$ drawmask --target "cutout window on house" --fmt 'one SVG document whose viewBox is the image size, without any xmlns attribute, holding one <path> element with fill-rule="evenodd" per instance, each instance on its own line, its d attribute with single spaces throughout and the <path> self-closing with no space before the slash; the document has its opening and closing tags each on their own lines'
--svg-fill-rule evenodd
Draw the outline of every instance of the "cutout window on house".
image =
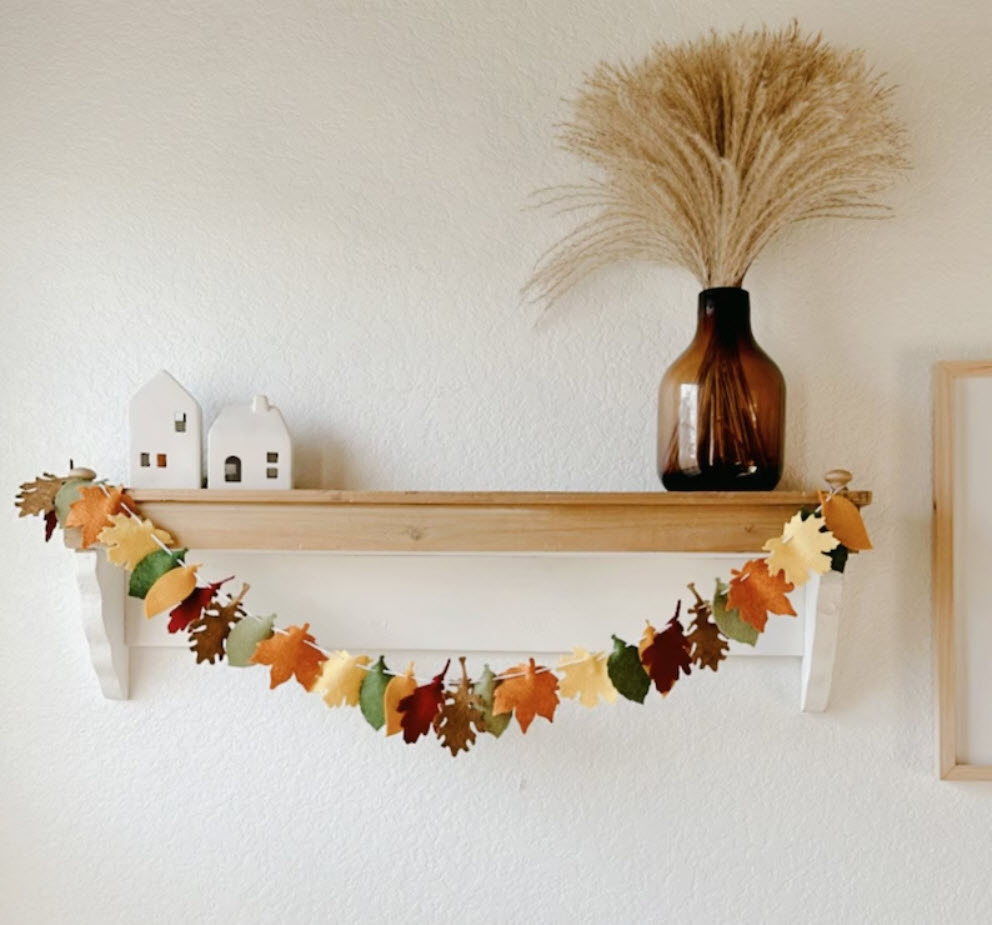
<svg viewBox="0 0 992 925">
<path fill-rule="evenodd" d="M 143 451 L 140 455 L 140 467 L 150 467 L 150 454 Z"/>
<path fill-rule="evenodd" d="M 242 477 L 241 472 L 241 461 L 239 457 L 235 456 L 230 456 L 225 459 L 224 468 L 224 478 L 225 482 L 240 482 Z"/>
<path fill-rule="evenodd" d="M 279 459 L 279 455 L 278 452 L 271 452 L 271 451 L 267 453 L 267 462 L 271 464 L 274 463 L 278 463 Z"/>
<path fill-rule="evenodd" d="M 167 467 L 167 454 L 161 453 L 157 455 L 157 467 L 162 468 Z"/>
<path fill-rule="evenodd" d="M 176 432 L 182 433 L 186 433 L 187 417 L 184 412 L 176 412 L 174 418 L 174 428 Z"/>
<path fill-rule="evenodd" d="M 268 467 L 266 470 L 266 476 L 270 479 L 274 479 L 278 477 L 278 467 Z"/>
</svg>

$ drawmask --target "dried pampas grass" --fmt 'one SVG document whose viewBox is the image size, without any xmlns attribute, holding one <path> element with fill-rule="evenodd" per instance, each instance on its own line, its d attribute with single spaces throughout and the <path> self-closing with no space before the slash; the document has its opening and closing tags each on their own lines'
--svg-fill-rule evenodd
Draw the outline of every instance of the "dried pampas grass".
<svg viewBox="0 0 992 925">
<path fill-rule="evenodd" d="M 796 23 L 780 31 L 740 32 L 724 37 L 716 35 L 675 46 L 658 45 L 644 61 L 631 68 L 600 64 L 575 100 L 573 119 L 562 127 L 561 146 L 602 168 L 602 180 L 538 193 L 544 203 L 569 211 L 591 209 L 596 212 L 543 256 L 524 291 L 548 305 L 593 271 L 616 260 L 639 259 L 678 265 L 693 273 L 703 288 L 741 285 L 746 271 L 769 240 L 789 224 L 824 217 L 882 217 L 889 211 L 876 197 L 906 165 L 903 129 L 891 114 L 890 91 L 870 70 L 861 51 L 842 52 L 828 46 L 820 35 L 805 37 Z"/>
</svg>

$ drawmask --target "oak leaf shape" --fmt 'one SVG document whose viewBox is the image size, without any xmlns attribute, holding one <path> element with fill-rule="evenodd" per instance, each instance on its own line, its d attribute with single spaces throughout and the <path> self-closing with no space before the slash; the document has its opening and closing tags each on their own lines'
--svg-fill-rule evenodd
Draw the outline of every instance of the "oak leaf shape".
<svg viewBox="0 0 992 925">
<path fill-rule="evenodd" d="M 122 512 L 125 506 L 132 511 L 137 509 L 132 499 L 126 495 L 122 487 L 110 487 L 99 485 L 80 487 L 78 500 L 72 504 L 66 522 L 67 527 L 81 527 L 83 549 L 87 548 L 96 542 L 101 531 L 110 524 L 109 517 Z"/>
<path fill-rule="evenodd" d="M 485 708 L 479 695 L 474 692 L 466 671 L 466 660 L 463 655 L 459 660 L 461 665 L 462 677 L 456 689 L 446 693 L 439 711 L 434 721 L 434 727 L 442 746 L 448 748 L 453 758 L 461 751 L 468 752 L 472 744 L 476 741 L 477 733 L 485 731 Z"/>
<path fill-rule="evenodd" d="M 814 515 L 803 519 L 802 513 L 797 513 L 786 523 L 781 537 L 769 539 L 762 548 L 769 553 L 767 567 L 772 575 L 783 571 L 786 581 L 796 586 L 802 586 L 808 579 L 810 570 L 820 575 L 830 570 L 831 561 L 828 553 L 838 545 L 837 539 L 828 531 L 821 530 L 823 519 Z"/>
<path fill-rule="evenodd" d="M 305 623 L 302 627 L 292 626 L 285 630 L 258 644 L 250 660 L 252 664 L 267 665 L 271 667 L 270 690 L 294 677 L 308 692 L 319 676 L 321 666 L 325 658 L 322 652 L 313 645 L 316 641 L 308 632 L 310 623 Z"/>
<path fill-rule="evenodd" d="M 638 647 L 627 643 L 615 635 L 612 635 L 614 647 L 607 662 L 607 671 L 613 685 L 620 694 L 629 700 L 642 704 L 650 687 L 650 679 L 643 667 Z"/>
<path fill-rule="evenodd" d="M 506 730 L 512 718 L 512 713 L 495 714 L 492 709 L 497 678 L 487 663 L 480 676 L 473 686 L 473 693 L 478 697 L 483 713 L 482 719 L 484 726 L 479 729 L 498 738 Z"/>
<path fill-rule="evenodd" d="M 170 609 L 184 602 L 196 589 L 196 573 L 201 565 L 187 565 L 167 572 L 158 578 L 145 597 L 143 606 L 145 617 L 149 619 L 165 610 Z"/>
<path fill-rule="evenodd" d="M 141 520 L 122 513 L 113 515 L 109 518 L 110 524 L 101 530 L 97 538 L 99 542 L 108 547 L 107 555 L 110 562 L 133 572 L 139 563 L 149 554 L 166 546 L 172 546 L 174 542 L 173 537 L 166 531 L 157 527 L 148 519 Z"/>
<path fill-rule="evenodd" d="M 324 700 L 328 707 L 358 706 L 361 687 L 366 675 L 366 668 L 372 661 L 367 655 L 353 656 L 343 649 L 330 653 L 323 664 L 321 673 L 310 689 L 313 693 L 324 693 Z"/>
<path fill-rule="evenodd" d="M 692 582 L 687 586 L 697 600 L 689 612 L 694 616 L 687 638 L 690 645 L 690 660 L 701 668 L 709 668 L 716 672 L 720 662 L 725 659 L 730 647 L 727 640 L 723 637 L 717 624 L 711 620 L 712 612 L 710 604 L 701 598 Z"/>
<path fill-rule="evenodd" d="M 241 606 L 241 601 L 249 589 L 248 585 L 244 584 L 237 597 L 231 600 L 228 604 L 204 611 L 200 617 L 189 625 L 190 650 L 196 653 L 198 663 L 206 661 L 213 665 L 215 659 L 223 658 L 225 651 L 225 642 L 231 630 L 231 625 L 242 619 L 244 612 Z"/>
<path fill-rule="evenodd" d="M 655 634 L 651 642 L 642 652 L 642 660 L 645 668 L 659 693 L 665 696 L 670 692 L 679 677 L 680 673 L 687 675 L 691 674 L 691 665 L 689 643 L 685 636 L 679 617 L 681 602 L 679 602 L 674 615 L 664 630 Z"/>
<path fill-rule="evenodd" d="M 430 731 L 444 699 L 444 677 L 450 665 L 450 658 L 441 672 L 433 677 L 431 681 L 415 688 L 413 692 L 398 702 L 404 741 L 409 744 L 416 742 L 418 738 Z"/>
<path fill-rule="evenodd" d="M 387 737 L 402 731 L 402 714 L 399 709 L 399 703 L 416 690 L 417 684 L 414 675 L 414 665 L 411 661 L 405 674 L 394 676 L 388 683 L 383 694 L 383 706 Z"/>
<path fill-rule="evenodd" d="M 617 702 L 618 693 L 607 672 L 607 658 L 605 652 L 591 653 L 581 647 L 574 647 L 572 653 L 563 655 L 557 667 L 561 674 L 559 689 L 562 698 L 578 699 L 581 704 L 588 708 L 596 707 L 601 699 L 610 704 Z"/>
<path fill-rule="evenodd" d="M 362 683 L 359 696 L 359 705 L 362 713 L 368 723 L 376 730 L 381 729 L 385 723 L 385 692 L 393 676 L 387 669 L 384 658 L 381 654 L 374 666 L 365 673 L 365 677 Z"/>
<path fill-rule="evenodd" d="M 746 562 L 740 571 L 733 569 L 727 600 L 728 607 L 739 611 L 741 619 L 752 626 L 759 632 L 764 632 L 769 613 L 797 616 L 785 594 L 794 590 L 794 586 L 788 582 L 780 571 L 772 575 L 764 559 L 756 559 Z"/>
<path fill-rule="evenodd" d="M 873 548 L 858 507 L 847 498 L 842 495 L 820 492 L 819 497 L 826 526 L 840 544 L 850 550 L 861 551 Z"/>
<path fill-rule="evenodd" d="M 218 591 L 222 585 L 234 577 L 230 577 L 203 587 L 195 588 L 193 592 L 170 612 L 170 619 L 168 625 L 168 633 L 174 633 L 185 630 L 193 621 L 199 618 L 204 610 L 210 608 Z"/>
<path fill-rule="evenodd" d="M 19 517 L 39 515 L 47 516 L 55 511 L 55 497 L 67 479 L 43 472 L 43 475 L 29 482 L 22 483 L 14 505 L 20 509 Z"/>
<path fill-rule="evenodd" d="M 542 716 L 552 722 L 559 699 L 557 691 L 559 686 L 558 677 L 546 667 L 537 665 L 531 657 L 528 662 L 509 668 L 498 676 L 500 682 L 495 691 L 493 701 L 493 713 L 500 714 L 514 712 L 524 734 L 536 716 Z"/>
</svg>

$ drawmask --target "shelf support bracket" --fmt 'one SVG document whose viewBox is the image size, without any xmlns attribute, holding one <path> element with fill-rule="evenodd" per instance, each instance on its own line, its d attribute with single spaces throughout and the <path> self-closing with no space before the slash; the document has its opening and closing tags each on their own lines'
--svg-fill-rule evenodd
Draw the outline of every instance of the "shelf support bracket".
<svg viewBox="0 0 992 925">
<path fill-rule="evenodd" d="M 125 572 L 108 562 L 105 550 L 74 550 L 76 577 L 80 600 L 80 611 L 85 635 L 90 651 L 90 656 L 104 696 L 109 699 L 127 700 L 129 692 L 129 653 L 125 638 Z"/>
<path fill-rule="evenodd" d="M 801 667 L 801 695 L 800 704 L 802 712 L 822 712 L 827 709 L 838 642 L 843 578 L 841 573 L 831 571 L 821 576 L 815 576 L 805 585 L 805 626 L 804 649 Z"/>
</svg>

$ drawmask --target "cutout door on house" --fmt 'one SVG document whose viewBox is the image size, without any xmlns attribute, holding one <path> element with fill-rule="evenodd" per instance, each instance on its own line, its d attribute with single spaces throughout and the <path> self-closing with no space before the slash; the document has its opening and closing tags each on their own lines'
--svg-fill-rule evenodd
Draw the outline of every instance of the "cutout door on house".
<svg viewBox="0 0 992 925">
<path fill-rule="evenodd" d="M 225 482 L 230 482 L 237 483 L 242 481 L 242 465 L 239 456 L 230 455 L 225 459 L 224 470 L 224 476 Z"/>
</svg>

